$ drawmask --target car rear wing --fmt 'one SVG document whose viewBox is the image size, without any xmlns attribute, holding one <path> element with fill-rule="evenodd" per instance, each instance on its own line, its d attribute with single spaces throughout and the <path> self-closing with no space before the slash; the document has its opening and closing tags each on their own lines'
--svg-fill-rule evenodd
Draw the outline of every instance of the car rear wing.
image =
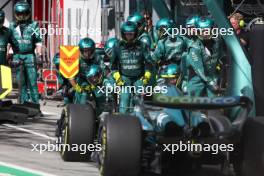
<svg viewBox="0 0 264 176">
<path fill-rule="evenodd" d="M 252 101 L 247 97 L 243 96 L 238 96 L 218 97 L 211 98 L 207 97 L 199 97 L 179 96 L 167 96 L 163 94 L 154 94 L 150 97 L 145 97 L 144 100 L 144 104 L 149 105 L 163 107 L 168 108 L 185 109 L 189 109 L 193 110 L 198 109 L 213 109 L 230 108 L 238 106 L 245 108 L 251 109 L 252 105 Z"/>
</svg>

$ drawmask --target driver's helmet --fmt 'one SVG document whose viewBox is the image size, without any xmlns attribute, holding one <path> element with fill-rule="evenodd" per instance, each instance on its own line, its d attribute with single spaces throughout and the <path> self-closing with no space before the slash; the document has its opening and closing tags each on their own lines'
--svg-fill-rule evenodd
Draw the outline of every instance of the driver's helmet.
<svg viewBox="0 0 264 176">
<path fill-rule="evenodd" d="M 160 73 L 160 77 L 166 79 L 170 81 L 168 82 L 174 83 L 172 84 L 178 85 L 181 80 L 180 79 L 181 76 L 180 71 L 180 67 L 176 64 L 170 64 L 168 65 L 164 68 L 162 69 Z"/>
<path fill-rule="evenodd" d="M 94 64 L 89 67 L 89 68 L 85 73 L 86 78 L 89 84 L 96 86 L 97 85 L 101 84 L 103 80 L 103 74 L 102 70 L 99 65 Z"/>
</svg>

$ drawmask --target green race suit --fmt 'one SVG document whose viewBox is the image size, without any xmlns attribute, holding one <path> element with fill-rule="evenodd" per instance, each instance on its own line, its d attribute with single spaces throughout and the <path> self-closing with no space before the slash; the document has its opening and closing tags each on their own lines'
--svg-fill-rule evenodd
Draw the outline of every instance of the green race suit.
<svg viewBox="0 0 264 176">
<path fill-rule="evenodd" d="M 9 43 L 13 42 L 11 40 L 11 31 L 7 28 L 3 26 L 4 27 L 0 28 L 0 65 L 7 65 L 7 57 L 6 59 L 7 51 L 7 47 L 8 43 Z"/>
<path fill-rule="evenodd" d="M 192 41 L 194 42 L 189 43 L 188 49 L 184 56 L 182 60 L 181 67 L 183 78 L 182 88 L 184 92 L 188 94 L 190 96 L 202 96 L 207 84 L 208 80 L 207 76 L 206 78 L 203 62 L 203 49 L 204 47 L 201 41 L 197 38 L 196 38 Z"/>
<path fill-rule="evenodd" d="M 202 42 L 205 46 L 203 52 L 203 60 L 205 72 L 206 75 L 210 81 L 213 81 L 216 85 L 219 79 L 219 72 L 221 60 L 223 55 L 222 54 L 223 49 L 219 38 L 212 38 L 212 39 L 206 42 Z M 215 93 L 209 88 L 208 87 L 207 92 L 208 96 L 213 97 L 211 96 L 215 96 Z"/>
<path fill-rule="evenodd" d="M 151 45 L 152 45 L 151 39 L 147 32 L 143 32 L 138 38 L 138 40 L 139 40 L 143 43 L 145 44 L 148 49 L 151 49 Z"/>
<path fill-rule="evenodd" d="M 169 36 L 159 40 L 156 48 L 152 54 L 152 59 L 160 65 L 167 65 L 171 63 L 175 63 L 179 65 L 182 57 L 183 52 L 186 50 L 187 45 L 185 37 L 171 37 Z"/>
<path fill-rule="evenodd" d="M 31 101 L 35 103 L 39 103 L 39 96 L 37 84 L 37 72 L 36 57 L 34 51 L 37 45 L 41 45 L 42 41 L 41 37 L 38 23 L 34 21 L 30 21 L 19 24 L 15 22 L 10 23 L 10 28 L 12 36 L 11 35 L 12 41 L 12 47 L 14 54 L 13 60 L 18 62 L 22 62 L 22 66 L 19 66 L 16 71 L 16 75 L 17 79 L 20 83 L 21 104 L 22 103 L 29 101 L 28 90 L 29 89 Z"/>
<path fill-rule="evenodd" d="M 131 107 L 133 99 L 132 97 L 133 93 L 137 93 L 138 89 L 143 87 L 144 86 L 143 82 L 141 78 L 143 77 L 146 70 L 150 67 L 151 63 L 150 54 L 149 56 L 148 50 L 145 45 L 141 42 L 137 40 L 133 44 L 129 44 L 123 41 L 118 42 L 115 46 L 113 50 L 113 56 L 111 59 L 110 63 L 110 67 L 112 71 L 119 71 L 119 72 L 121 76 L 121 80 L 125 83 L 122 86 L 127 88 L 131 87 L 135 87 L 135 92 L 130 92 L 125 89 L 126 90 L 121 92 L 120 96 L 119 111 L 121 113 L 125 113 L 129 112 L 129 107 Z"/>
<path fill-rule="evenodd" d="M 98 55 L 96 54 L 92 57 L 94 58 L 87 59 L 87 60 L 80 58 L 79 67 L 79 72 L 75 78 L 74 79 L 76 80 L 77 84 L 84 88 L 84 87 L 89 86 L 89 83 L 87 82 L 85 74 L 87 70 L 88 70 L 90 66 L 94 64 L 102 66 L 102 58 Z M 83 92 L 75 92 L 74 101 L 75 104 L 86 104 L 90 93 L 86 91 L 81 91 Z"/>
</svg>

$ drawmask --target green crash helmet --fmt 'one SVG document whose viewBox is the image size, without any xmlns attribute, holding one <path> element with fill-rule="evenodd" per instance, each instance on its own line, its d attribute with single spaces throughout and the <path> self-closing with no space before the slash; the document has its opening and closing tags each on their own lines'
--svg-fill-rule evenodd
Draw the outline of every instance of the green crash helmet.
<svg viewBox="0 0 264 176">
<path fill-rule="evenodd" d="M 214 26 L 214 22 L 211 18 L 207 17 L 202 17 L 198 19 L 195 24 L 195 27 L 203 29 L 206 28 L 212 28 Z"/>
<path fill-rule="evenodd" d="M 109 56 L 109 58 L 112 57 L 112 51 L 114 46 L 118 41 L 118 39 L 116 38 L 111 38 L 107 40 L 104 47 L 104 51 L 108 58 Z"/>
<path fill-rule="evenodd" d="M 53 59 L 53 63 L 55 66 L 57 70 L 59 70 L 60 60 L 60 54 L 58 53 L 56 53 Z"/>
<path fill-rule="evenodd" d="M 136 41 L 138 33 L 138 30 L 136 24 L 132 22 L 128 21 L 124 23 L 123 23 L 121 27 L 121 34 L 122 40 L 128 43 L 134 43 Z"/>
<path fill-rule="evenodd" d="M 81 39 L 78 45 L 79 47 L 80 53 L 81 51 L 81 56 L 83 59 L 87 59 L 92 58 L 95 52 L 95 42 L 90 38 L 86 37 L 86 38 Z"/>
<path fill-rule="evenodd" d="M 212 29 L 214 25 L 214 21 L 211 18 L 207 17 L 201 17 L 197 22 L 196 20 L 195 27 L 200 31 L 198 35 L 198 37 L 202 40 L 210 40 L 212 37 L 213 36 L 211 30 Z"/>
<path fill-rule="evenodd" d="M 197 21 L 199 20 L 200 16 L 199 15 L 196 15 L 192 16 L 186 19 L 185 26 L 188 27 L 195 27 Z"/>
<path fill-rule="evenodd" d="M 29 4 L 27 2 L 23 1 L 20 1 L 16 3 L 14 7 L 14 13 L 15 19 L 19 22 L 24 22 L 30 19 L 31 15 L 31 8 Z"/>
<path fill-rule="evenodd" d="M 174 23 L 172 19 L 168 18 L 163 18 L 159 20 L 156 24 L 155 28 L 157 32 L 158 39 L 161 39 L 167 36 L 166 32 L 165 31 L 167 30 L 169 31 L 167 32 L 171 32 L 171 30 L 168 30 L 169 29 L 174 27 Z"/>
<path fill-rule="evenodd" d="M 162 78 L 176 78 L 176 76 L 180 74 L 180 69 L 178 65 L 176 64 L 170 64 L 168 65 L 162 70 L 160 75 L 161 75 Z"/>
<path fill-rule="evenodd" d="M 93 49 L 94 51 L 95 47 L 95 43 L 92 39 L 87 37 L 88 38 L 84 38 L 80 40 L 79 44 L 79 48 L 80 50 L 89 49 Z"/>
<path fill-rule="evenodd" d="M 5 12 L 2 10 L 0 10 L 0 27 L 2 27 L 4 23 L 5 19 Z"/>
<path fill-rule="evenodd" d="M 160 76 L 161 78 L 165 78 L 168 82 L 177 86 L 180 84 L 181 79 L 181 75 L 180 72 L 181 74 L 180 67 L 176 64 L 170 64 L 165 67 L 165 68 L 161 70 Z"/>
<path fill-rule="evenodd" d="M 201 17 L 198 15 L 193 15 L 195 16 L 190 16 L 190 17 L 186 19 L 185 26 L 187 29 L 190 29 L 187 34 L 190 38 L 191 37 L 197 36 L 196 23 L 199 19 Z"/>
<path fill-rule="evenodd" d="M 145 26 L 146 28 L 146 22 L 144 16 L 139 13 L 140 12 L 136 12 L 132 15 L 128 16 L 127 21 L 132 22 L 134 22 L 137 26 L 139 34 L 140 36 L 144 31 Z"/>
<path fill-rule="evenodd" d="M 85 73 L 86 78 L 87 80 L 90 84 L 95 86 L 100 84 L 101 82 L 102 84 L 103 78 L 102 70 L 99 65 L 93 64 L 89 67 Z"/>
</svg>

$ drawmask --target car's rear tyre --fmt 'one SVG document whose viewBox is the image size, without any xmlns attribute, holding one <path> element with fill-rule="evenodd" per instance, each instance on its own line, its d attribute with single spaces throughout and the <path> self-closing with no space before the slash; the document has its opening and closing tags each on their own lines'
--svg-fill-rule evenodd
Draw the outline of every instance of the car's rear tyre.
<svg viewBox="0 0 264 176">
<path fill-rule="evenodd" d="M 242 157 L 243 159 L 240 168 L 241 168 L 240 172 L 243 173 L 240 175 L 247 176 L 263 176 L 264 170 L 264 159 L 263 161 L 264 145 L 263 135 L 264 133 L 264 116 L 259 116 L 252 118 L 248 118 L 243 127 L 242 134 L 243 132 L 242 139 Z"/>
<path fill-rule="evenodd" d="M 121 176 L 125 175 L 128 176 L 135 176 L 139 175 L 141 166 L 141 153 L 142 133 L 141 124 L 138 118 L 133 116 L 123 115 L 118 115 L 114 116 L 109 116 L 101 123 L 99 133 L 99 141 L 101 145 L 102 149 L 99 153 L 99 160 L 100 176 Z"/>
<path fill-rule="evenodd" d="M 70 104 L 64 109 L 62 113 L 64 113 L 64 122 L 62 133 L 61 150 L 60 149 L 61 156 L 64 161 L 89 161 L 91 153 L 92 152 L 88 150 L 89 146 L 90 146 L 94 145 L 95 117 L 95 113 L 93 109 L 90 105 Z M 73 147 L 75 147 L 74 151 Z"/>
</svg>

